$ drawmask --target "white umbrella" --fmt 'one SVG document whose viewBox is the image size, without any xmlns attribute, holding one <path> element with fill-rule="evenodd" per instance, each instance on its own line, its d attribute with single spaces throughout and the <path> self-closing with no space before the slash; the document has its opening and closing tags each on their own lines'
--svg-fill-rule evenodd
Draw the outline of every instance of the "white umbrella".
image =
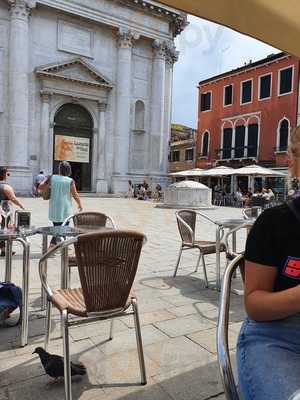
<svg viewBox="0 0 300 400">
<path fill-rule="evenodd" d="M 224 166 L 217 166 L 219 167 L 212 168 L 204 171 L 202 175 L 203 176 L 208 176 L 221 177 L 225 176 L 232 175 L 235 173 L 235 169 L 230 167 Z"/>
<path fill-rule="evenodd" d="M 281 172 L 277 171 L 257 165 L 253 164 L 255 165 L 251 165 L 240 168 L 234 170 L 234 174 L 236 175 L 255 176 L 276 177 L 287 177 L 287 175 Z"/>
<path fill-rule="evenodd" d="M 182 171 L 171 173 L 168 175 L 172 176 L 202 176 L 204 170 L 199 168 L 193 168 L 195 169 Z"/>
</svg>

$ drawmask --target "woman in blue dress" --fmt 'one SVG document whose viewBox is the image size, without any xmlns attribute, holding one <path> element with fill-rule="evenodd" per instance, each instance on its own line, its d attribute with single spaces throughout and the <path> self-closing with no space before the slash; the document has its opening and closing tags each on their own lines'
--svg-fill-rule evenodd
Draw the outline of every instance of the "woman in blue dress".
<svg viewBox="0 0 300 400">
<path fill-rule="evenodd" d="M 71 165 L 67 161 L 63 161 L 59 163 L 58 171 L 58 175 L 54 174 L 46 180 L 40 184 L 39 189 L 43 190 L 44 186 L 51 180 L 50 184 L 51 188 L 49 203 L 49 220 L 52 221 L 53 225 L 56 226 L 62 225 L 65 219 L 73 214 L 72 203 L 72 197 L 77 204 L 79 213 L 82 211 L 82 207 L 81 200 L 77 191 L 76 186 L 74 180 L 70 176 L 72 172 L 71 169 Z M 50 243 L 50 247 L 53 247 L 56 243 L 56 239 L 57 238 L 53 237 Z"/>
</svg>

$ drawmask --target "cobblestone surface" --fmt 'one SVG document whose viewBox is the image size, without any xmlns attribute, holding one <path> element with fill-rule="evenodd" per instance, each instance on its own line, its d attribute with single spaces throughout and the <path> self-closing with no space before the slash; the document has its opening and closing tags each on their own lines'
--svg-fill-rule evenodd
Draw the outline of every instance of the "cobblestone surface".
<svg viewBox="0 0 300 400">
<path fill-rule="evenodd" d="M 180 245 L 174 210 L 156 208 L 154 203 L 123 199 L 102 199 L 84 197 L 83 201 L 84 209 L 104 212 L 113 217 L 119 228 L 132 229 L 144 232 L 148 239 L 143 251 L 134 287 L 138 300 L 141 322 L 148 381 L 145 387 L 139 386 L 139 372 L 133 321 L 130 316 L 118 320 L 115 326 L 115 335 L 113 341 L 108 341 L 109 327 L 108 321 L 70 328 L 72 360 L 81 360 L 87 367 L 88 373 L 86 377 L 74 380 L 72 384 L 73 398 L 84 400 L 101 399 L 144 400 L 178 400 L 225 399 L 220 381 L 216 356 L 215 333 L 218 311 L 218 293 L 213 289 L 215 282 L 215 255 L 206 256 L 210 289 L 205 289 L 202 270 L 194 272 L 198 253 L 193 251 L 184 252 L 176 279 L 172 277 Z M 64 383 L 50 385 L 38 359 L 32 352 L 35 347 L 43 344 L 44 332 L 44 313 L 40 308 L 40 284 L 38 274 L 38 261 L 41 254 L 41 237 L 36 236 L 31 239 L 30 303 L 29 344 L 24 348 L 19 348 L 19 330 L 15 328 L 0 328 L 0 400 L 55 399 L 64 399 Z M 48 226 L 48 203 L 40 199 L 23 199 L 24 204 L 32 211 L 33 226 Z M 234 355 L 235 344 L 243 314 L 242 297 L 233 295 L 233 304 L 231 308 L 230 347 Z M 51 328 L 51 338 L 50 351 L 62 355 L 62 342 L 60 336 L 59 315 L 54 312 Z M 241 217 L 241 210 L 222 207 L 202 212 L 213 219 Z M 60 280 L 60 257 L 50 259 L 48 270 L 49 282 L 52 287 L 58 287 Z M 215 239 L 215 227 L 206 220 L 198 220 L 197 237 L 210 240 Z M 15 245 L 16 254 L 13 258 L 13 281 L 21 286 L 21 248 Z M 74 269 L 71 281 L 74 288 L 80 283 Z M 4 260 L 0 259 L 0 280 L 4 280 Z M 242 247 L 245 239 L 244 232 L 238 235 L 238 247 Z M 235 286 L 240 287 L 240 279 L 236 278 Z"/>
</svg>

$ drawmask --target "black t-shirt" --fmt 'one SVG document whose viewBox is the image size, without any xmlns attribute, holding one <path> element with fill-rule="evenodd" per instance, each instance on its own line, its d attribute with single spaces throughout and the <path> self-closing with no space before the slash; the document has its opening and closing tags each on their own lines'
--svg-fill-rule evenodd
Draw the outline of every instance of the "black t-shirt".
<svg viewBox="0 0 300 400">
<path fill-rule="evenodd" d="M 281 291 L 296 286 L 300 283 L 300 223 L 286 204 L 268 209 L 263 212 L 256 221 L 249 234 L 247 239 L 245 255 L 246 260 L 260 264 L 277 268 L 278 274 L 275 282 L 274 291 Z M 300 213 L 300 198 L 294 201 L 294 203 Z"/>
</svg>

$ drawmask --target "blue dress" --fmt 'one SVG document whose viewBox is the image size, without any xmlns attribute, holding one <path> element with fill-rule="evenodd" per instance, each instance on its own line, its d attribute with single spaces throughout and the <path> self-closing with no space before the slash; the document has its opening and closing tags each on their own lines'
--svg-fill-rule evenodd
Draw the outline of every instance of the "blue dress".
<svg viewBox="0 0 300 400">
<path fill-rule="evenodd" d="M 52 175 L 51 180 L 51 194 L 49 202 L 49 220 L 53 222 L 62 222 L 73 213 L 72 207 L 71 192 L 71 187 L 72 179 L 69 177 L 58 175 Z"/>
</svg>

